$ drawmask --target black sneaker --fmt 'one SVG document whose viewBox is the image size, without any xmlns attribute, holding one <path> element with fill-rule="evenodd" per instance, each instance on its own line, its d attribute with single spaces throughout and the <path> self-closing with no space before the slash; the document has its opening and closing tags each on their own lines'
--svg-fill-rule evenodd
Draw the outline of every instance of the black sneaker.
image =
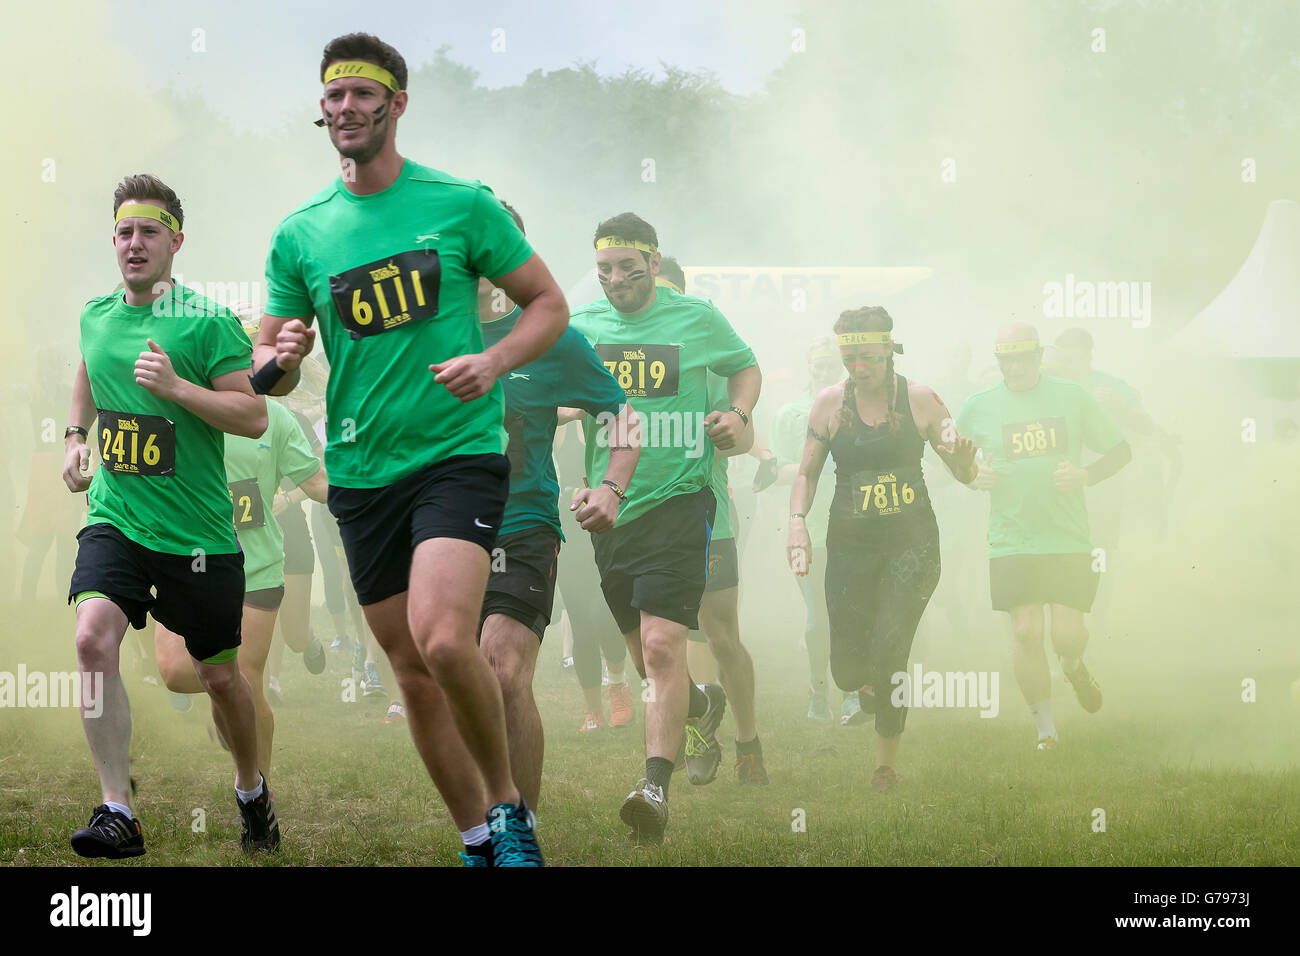
<svg viewBox="0 0 1300 956">
<path fill-rule="evenodd" d="M 143 855 L 145 850 L 139 822 L 111 809 L 106 805 L 99 805 L 94 811 L 87 827 L 76 830 L 71 838 L 71 845 L 75 852 L 82 857 L 118 859 Z"/>
<path fill-rule="evenodd" d="M 623 822 L 632 828 L 632 835 L 639 842 L 658 844 L 662 843 L 668 819 L 668 808 L 662 788 L 649 782 L 643 778 L 625 800 L 620 811 L 620 817 Z"/>
<path fill-rule="evenodd" d="M 703 689 L 710 703 L 704 715 L 688 720 L 685 730 L 685 766 L 689 782 L 694 785 L 705 785 L 715 780 L 722 758 L 722 749 L 716 735 L 726 708 L 726 697 L 722 687 L 717 684 L 706 684 Z"/>
<path fill-rule="evenodd" d="M 280 834 L 271 791 L 263 774 L 262 779 L 263 792 L 259 797 L 249 803 L 245 803 L 237 798 L 242 823 L 241 844 L 246 853 L 261 851 L 278 851 L 280 844 Z"/>
<path fill-rule="evenodd" d="M 317 675 L 323 672 L 326 666 L 326 653 L 318 638 L 314 637 L 302 654 L 304 664 L 309 673 Z"/>
</svg>

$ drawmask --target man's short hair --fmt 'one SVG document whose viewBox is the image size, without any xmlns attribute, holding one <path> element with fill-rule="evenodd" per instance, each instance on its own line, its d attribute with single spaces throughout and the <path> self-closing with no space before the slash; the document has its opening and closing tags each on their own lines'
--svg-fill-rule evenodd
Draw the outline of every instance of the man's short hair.
<svg viewBox="0 0 1300 956">
<path fill-rule="evenodd" d="M 327 68 L 336 61 L 359 60 L 374 63 L 391 73 L 402 91 L 407 88 L 408 72 L 404 59 L 396 49 L 371 34 L 363 33 L 352 33 L 332 39 L 324 48 L 320 68 L 320 78 L 323 83 Z"/>
<path fill-rule="evenodd" d="M 178 227 L 183 227 L 184 216 L 181 203 L 174 190 L 153 175 L 144 173 L 125 177 L 115 190 L 113 212 L 115 218 L 120 207 L 128 201 L 152 200 L 164 203 L 166 211 L 177 220 Z"/>
<path fill-rule="evenodd" d="M 685 291 L 686 281 L 683 269 L 675 258 L 670 256 L 663 256 L 660 263 L 659 276 L 671 282 L 681 290 Z"/>
<path fill-rule="evenodd" d="M 593 239 L 593 246 L 603 237 L 614 236 L 628 241 L 646 243 L 658 249 L 659 244 L 656 229 L 634 213 L 626 212 L 601 222 L 597 227 Z M 647 262 L 651 256 L 646 254 Z"/>
<path fill-rule="evenodd" d="M 510 213 L 521 233 L 526 234 L 524 223 L 521 216 L 518 212 L 512 205 L 501 199 L 501 205 Z"/>
</svg>

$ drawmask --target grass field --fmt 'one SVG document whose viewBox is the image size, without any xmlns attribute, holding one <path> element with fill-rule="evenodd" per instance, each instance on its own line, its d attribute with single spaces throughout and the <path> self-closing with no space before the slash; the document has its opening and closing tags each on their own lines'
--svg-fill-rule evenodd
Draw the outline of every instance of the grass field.
<svg viewBox="0 0 1300 956">
<path fill-rule="evenodd" d="M 1123 631 L 1095 635 L 1089 659 L 1106 692 L 1106 705 L 1096 717 L 1084 714 L 1058 677 L 1053 690 L 1063 749 L 1048 755 L 1034 753 L 1032 724 L 1011 678 L 1004 646 L 990 614 L 976 615 L 962 640 L 941 636 L 918 643 L 926 668 L 1001 669 L 1001 710 L 995 719 L 981 719 L 974 710 L 912 710 L 899 766 L 907 779 L 899 793 L 884 796 L 869 789 L 871 730 L 814 724 L 805 719 L 804 657 L 789 624 L 801 613 L 795 597 L 760 594 L 742 612 L 760 678 L 760 725 L 771 786 L 741 789 L 730 777 L 731 751 L 716 782 L 700 789 L 675 776 L 668 839 L 662 847 L 631 846 L 616 811 L 641 772 L 641 724 L 582 738 L 576 732 L 582 708 L 575 678 L 559 666 L 559 641 L 547 637 L 535 684 L 548 739 L 539 836 L 549 863 L 560 865 L 1277 865 L 1300 861 L 1300 776 L 1295 763 L 1300 726 L 1287 675 L 1300 676 L 1300 661 L 1226 640 L 1209 610 L 1222 607 L 1211 594 L 1160 618 L 1166 633 Z M 384 706 L 372 700 L 343 704 L 339 681 L 348 674 L 346 657 L 335 654 L 319 678 L 286 657 L 272 780 L 284 837 L 283 852 L 253 865 L 437 865 L 454 863 L 459 845 L 453 826 L 414 752 L 404 725 L 383 726 Z M 206 701 L 185 715 L 174 713 L 164 690 L 144 684 L 138 667 L 127 671 L 135 721 L 133 767 L 148 853 L 134 865 L 249 865 L 239 850 L 229 757 L 208 738 Z M 79 864 L 66 840 L 99 800 L 94 769 L 74 710 L 0 710 L 0 861 L 7 865 Z M 16 653 L 30 670 L 72 667 L 71 613 L 48 602 L 7 643 L 0 670 L 13 670 Z M 1241 703 L 1242 674 L 1257 674 L 1257 703 Z M 206 833 L 191 828 L 198 807 L 206 813 Z M 1105 812 L 1105 832 L 1093 830 L 1098 807 Z M 1255 606 L 1267 620 L 1283 609 Z M 1150 589 L 1131 601 L 1161 600 Z M 1170 581 L 1168 597 L 1186 584 Z"/>
</svg>

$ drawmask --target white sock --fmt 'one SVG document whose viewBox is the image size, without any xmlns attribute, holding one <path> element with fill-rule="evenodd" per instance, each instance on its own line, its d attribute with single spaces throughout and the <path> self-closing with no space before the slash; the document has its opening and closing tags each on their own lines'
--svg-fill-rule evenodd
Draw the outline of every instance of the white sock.
<svg viewBox="0 0 1300 956">
<path fill-rule="evenodd" d="M 240 802 L 246 804 L 250 803 L 258 798 L 264 792 L 264 778 L 261 778 L 256 788 L 250 791 L 243 791 L 236 787 L 235 791 Z"/>
<path fill-rule="evenodd" d="M 627 681 L 623 667 L 615 671 L 611 670 L 607 671 L 608 682 L 610 686 L 625 685 Z"/>
<path fill-rule="evenodd" d="M 107 802 L 105 805 L 111 810 L 124 815 L 131 819 L 134 819 L 133 815 L 129 807 L 119 803 L 111 802 Z"/>
<path fill-rule="evenodd" d="M 1052 717 L 1051 700 L 1048 698 L 1036 704 L 1029 705 L 1030 710 L 1034 717 L 1037 726 L 1038 738 L 1041 740 L 1049 736 L 1055 738 L 1057 734 Z"/>
<path fill-rule="evenodd" d="M 478 846 L 490 840 L 490 833 L 487 823 L 482 823 L 460 833 L 462 841 L 465 846 Z"/>
</svg>

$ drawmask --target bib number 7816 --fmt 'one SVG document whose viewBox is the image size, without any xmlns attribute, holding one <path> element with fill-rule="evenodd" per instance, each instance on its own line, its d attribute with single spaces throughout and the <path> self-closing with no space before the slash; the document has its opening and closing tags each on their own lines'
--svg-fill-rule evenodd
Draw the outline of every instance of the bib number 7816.
<svg viewBox="0 0 1300 956">
<path fill-rule="evenodd" d="M 859 511 L 865 514 L 873 513 L 881 515 L 898 513 L 915 501 L 915 491 L 907 481 L 899 482 L 895 474 L 877 475 L 877 481 L 859 485 L 858 490 L 864 494 Z"/>
</svg>

